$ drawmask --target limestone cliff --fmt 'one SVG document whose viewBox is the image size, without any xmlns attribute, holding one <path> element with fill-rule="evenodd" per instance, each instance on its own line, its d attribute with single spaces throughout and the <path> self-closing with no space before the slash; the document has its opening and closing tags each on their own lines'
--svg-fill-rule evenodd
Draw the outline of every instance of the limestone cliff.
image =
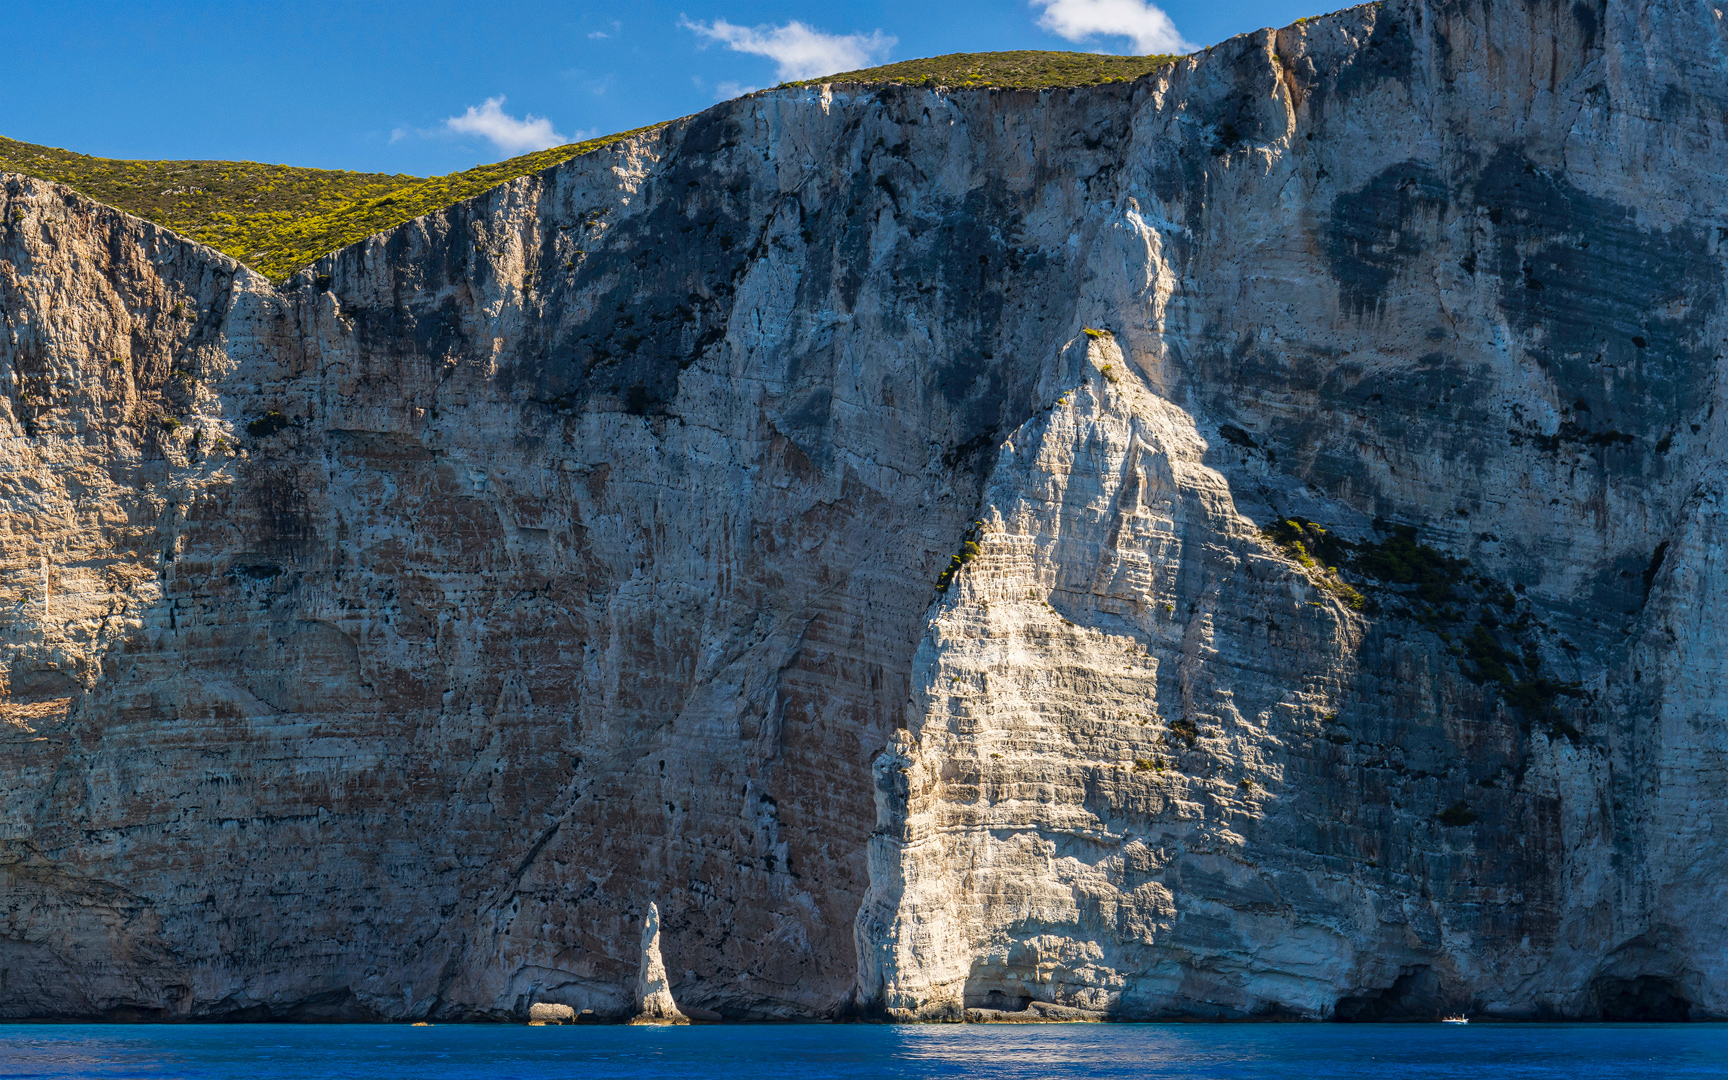
<svg viewBox="0 0 1728 1080">
<path fill-rule="evenodd" d="M 47 183 L 0 178 L 0 672 L 0 1016 L 509 1017 L 542 1000 L 625 1018 L 633 1011 L 644 913 L 657 903 L 669 988 L 679 1003 L 728 1017 L 1026 1015 L 1396 1017 L 1464 1007 L 1509 1016 L 1728 1014 L 1724 774 L 1722 386 L 1728 28 L 1710 4 L 1391 0 L 1228 42 L 1131 84 L 1032 92 L 831 85 L 777 90 L 722 105 L 366 240 L 278 288 L 220 255 Z"/>
</svg>

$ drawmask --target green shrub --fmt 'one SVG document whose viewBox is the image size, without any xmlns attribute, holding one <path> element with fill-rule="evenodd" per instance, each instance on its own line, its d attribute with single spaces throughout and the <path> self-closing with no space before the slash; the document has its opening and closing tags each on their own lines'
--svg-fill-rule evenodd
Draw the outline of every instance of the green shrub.
<svg viewBox="0 0 1728 1080">
<path fill-rule="evenodd" d="M 1348 607 L 1355 611 L 1364 611 L 1367 606 L 1367 600 L 1360 592 L 1337 576 L 1337 568 L 1330 568 L 1329 572 L 1332 576 L 1320 582 L 1321 587 L 1335 596 Z"/>
<path fill-rule="evenodd" d="M 1393 527 L 1391 536 L 1382 542 L 1363 544 L 1355 555 L 1355 566 L 1360 571 L 1390 584 L 1416 586 L 1421 599 L 1432 605 L 1446 604 L 1454 599 L 1453 584 L 1461 578 L 1469 563 L 1446 555 L 1427 545 L 1417 542 L 1414 527 L 1401 525 Z"/>
<path fill-rule="evenodd" d="M 953 557 L 936 584 L 937 592 L 945 592 L 957 574 L 980 554 L 981 548 L 978 542 L 982 535 L 983 521 L 974 521 L 963 536 L 960 551 Z"/>
<path fill-rule="evenodd" d="M 1333 566 L 1349 560 L 1354 545 L 1306 518 L 1292 517 L 1277 522 L 1261 531 L 1267 538 L 1287 551 L 1297 561 L 1306 567 Z"/>
<path fill-rule="evenodd" d="M 262 438 L 271 436 L 290 426 L 290 420 L 279 411 L 270 411 L 248 423 L 246 427 L 247 433 L 253 436 Z"/>
<path fill-rule="evenodd" d="M 1512 652 L 1502 647 L 1496 638 L 1490 625 L 1484 621 L 1478 621 L 1464 641 L 1465 654 L 1474 666 L 1473 679 L 1478 683 L 1495 682 L 1505 689 L 1512 688 L 1517 683 L 1507 664 L 1518 662 L 1518 657 Z"/>
<path fill-rule="evenodd" d="M 1364 611 L 1368 601 L 1357 589 L 1345 581 L 1336 564 L 1349 561 L 1354 545 L 1301 516 L 1278 521 L 1262 530 L 1262 535 L 1282 549 L 1301 565 L 1317 575 L 1317 584 L 1353 610 Z"/>
<path fill-rule="evenodd" d="M 1511 589 L 1483 574 L 1471 572 L 1469 562 L 1445 554 L 1419 540 L 1414 527 L 1375 525 L 1386 534 L 1384 539 L 1353 544 L 1302 518 L 1292 517 L 1262 529 L 1263 535 L 1312 572 L 1323 572 L 1319 584 L 1357 610 L 1368 610 L 1368 598 L 1345 581 L 1337 568 L 1343 565 L 1364 576 L 1380 598 L 1373 610 L 1405 618 L 1432 633 L 1459 662 L 1459 671 L 1476 684 L 1497 690 L 1507 705 L 1522 710 L 1529 721 L 1539 721 L 1550 731 L 1577 740 L 1583 736 L 1561 716 L 1557 699 L 1589 696 L 1579 685 L 1560 682 L 1540 674 L 1541 655 L 1532 634 L 1543 625 L 1527 610 L 1518 612 L 1520 585 Z M 1473 619 L 1468 630 L 1458 629 L 1458 645 L 1448 627 Z M 1409 603 L 1401 609 L 1393 600 Z"/>
<path fill-rule="evenodd" d="M 1460 827 L 1469 825 L 1478 820 L 1478 816 L 1470 810 L 1467 803 L 1463 801 L 1459 801 L 1438 814 L 1436 820 L 1441 824 L 1448 827 Z"/>
</svg>

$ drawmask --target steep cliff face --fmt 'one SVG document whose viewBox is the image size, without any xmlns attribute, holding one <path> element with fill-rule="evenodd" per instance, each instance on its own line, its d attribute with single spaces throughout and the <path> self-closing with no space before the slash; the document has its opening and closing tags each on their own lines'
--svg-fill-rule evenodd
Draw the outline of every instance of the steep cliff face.
<svg viewBox="0 0 1728 1080">
<path fill-rule="evenodd" d="M 780 90 L 730 103 L 369 239 L 278 289 L 225 258 L 48 184 L 8 176 L 0 221 L 4 705 L 0 706 L 0 1015 L 506 1017 L 544 1000 L 621 1015 L 633 1009 L 642 913 L 657 903 L 670 990 L 680 1005 L 738 1018 L 835 1014 L 1400 1017 L 1468 1006 L 1507 1015 L 1723 1015 L 1728 925 L 1718 903 L 1725 711 L 1714 617 L 1722 584 L 1719 390 L 1728 32 L 1708 5 L 1385 4 L 1235 39 L 1134 84 L 1036 92 L 833 86 Z"/>
<path fill-rule="evenodd" d="M 897 1016 L 946 1016 L 1054 1002 L 1114 1014 L 1417 1016 L 1466 1007 L 1507 1015 L 1656 1016 L 1722 1011 L 1723 920 L 1713 903 L 1721 812 L 1703 792 L 1717 781 L 1724 720 L 1711 651 L 1722 285 L 1720 210 L 1708 178 L 1722 167 L 1722 34 L 1711 8 L 1497 5 L 1384 6 L 1229 43 L 1152 93 L 1135 115 L 1112 221 L 1080 285 L 1080 313 L 1114 327 L 1131 366 L 1094 341 L 1089 362 L 1060 367 L 1062 402 L 1009 437 L 982 503 L 978 559 L 938 603 L 917 657 L 907 731 L 881 760 L 872 890 L 860 919 L 861 988 Z M 1361 602 L 1308 558 L 1357 540 Z M 1335 528 L 1298 548 L 1259 531 L 1294 514 Z"/>
</svg>

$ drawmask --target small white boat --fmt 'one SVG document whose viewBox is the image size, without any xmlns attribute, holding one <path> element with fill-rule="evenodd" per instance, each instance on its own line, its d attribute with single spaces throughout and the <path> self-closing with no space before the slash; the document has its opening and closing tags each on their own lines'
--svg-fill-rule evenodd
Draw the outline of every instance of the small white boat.
<svg viewBox="0 0 1728 1080">
<path fill-rule="evenodd" d="M 1461 1015 L 1454 1016 L 1443 1016 L 1440 1020 L 1441 1023 L 1450 1024 L 1469 1024 L 1468 1017 Z"/>
</svg>

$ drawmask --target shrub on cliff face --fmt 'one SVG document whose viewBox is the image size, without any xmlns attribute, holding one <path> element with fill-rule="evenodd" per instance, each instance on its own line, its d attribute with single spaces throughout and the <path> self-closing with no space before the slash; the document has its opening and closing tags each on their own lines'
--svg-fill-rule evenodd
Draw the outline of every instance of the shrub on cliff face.
<svg viewBox="0 0 1728 1080">
<path fill-rule="evenodd" d="M 1353 545 L 1307 519 L 1293 517 L 1279 521 L 1262 531 L 1265 536 L 1313 574 L 1318 585 L 1335 596 L 1353 610 L 1361 611 L 1367 608 L 1366 598 L 1340 575 L 1338 565 L 1349 561 Z"/>
<path fill-rule="evenodd" d="M 956 576 L 962 569 L 980 554 L 981 550 L 979 540 L 982 534 L 983 521 L 974 521 L 964 535 L 960 551 L 953 557 L 936 584 L 938 593 L 945 592 Z"/>
<path fill-rule="evenodd" d="M 247 424 L 246 429 L 249 434 L 256 437 L 269 437 L 281 431 L 290 425 L 288 418 L 279 411 L 271 411 Z"/>
<path fill-rule="evenodd" d="M 1363 545 L 1355 557 L 1355 568 L 1366 574 L 1393 585 L 1415 585 L 1422 599 L 1430 604 L 1444 604 L 1454 599 L 1452 584 L 1462 577 L 1469 563 L 1447 556 L 1430 546 L 1417 542 L 1415 527 L 1400 525 L 1392 528 L 1390 536 L 1384 541 Z"/>
<path fill-rule="evenodd" d="M 1470 810 L 1467 803 L 1463 801 L 1459 801 L 1438 814 L 1436 819 L 1443 825 L 1449 827 L 1460 827 L 1469 825 L 1478 820 L 1478 816 Z"/>
<path fill-rule="evenodd" d="M 1492 681 L 1510 689 L 1516 682 L 1507 664 L 1521 662 L 1516 655 L 1499 644 L 1490 626 L 1485 620 L 1478 623 L 1464 640 L 1465 654 L 1476 667 L 1476 682 Z"/>
<path fill-rule="evenodd" d="M 1368 610 L 1368 598 L 1344 581 L 1338 567 L 1347 567 L 1377 592 L 1376 613 L 1384 602 L 1389 615 L 1408 619 L 1436 635 L 1458 661 L 1459 672 L 1474 683 L 1496 689 L 1507 706 L 1516 708 L 1551 732 L 1575 739 L 1582 736 L 1559 712 L 1558 698 L 1587 698 L 1583 688 L 1542 676 L 1537 630 L 1546 628 L 1529 608 L 1520 609 L 1522 585 L 1512 588 L 1470 569 L 1469 561 L 1453 557 L 1419 541 L 1415 527 L 1375 522 L 1384 538 L 1352 543 L 1304 518 L 1285 518 L 1262 530 L 1263 535 L 1311 573 L 1318 583 L 1357 610 Z M 1474 624 L 1454 644 L 1450 628 L 1474 618 Z"/>
<path fill-rule="evenodd" d="M 1186 748 L 1192 749 L 1196 744 L 1199 734 L 1197 726 L 1192 720 L 1185 718 L 1179 718 L 1169 722 L 1167 726 L 1169 734 L 1167 738 L 1172 737 Z"/>
<path fill-rule="evenodd" d="M 1313 522 L 1301 517 L 1292 517 L 1278 521 L 1262 531 L 1269 540 L 1283 548 L 1305 567 L 1327 566 L 1334 567 L 1348 560 L 1353 545 Z"/>
</svg>

